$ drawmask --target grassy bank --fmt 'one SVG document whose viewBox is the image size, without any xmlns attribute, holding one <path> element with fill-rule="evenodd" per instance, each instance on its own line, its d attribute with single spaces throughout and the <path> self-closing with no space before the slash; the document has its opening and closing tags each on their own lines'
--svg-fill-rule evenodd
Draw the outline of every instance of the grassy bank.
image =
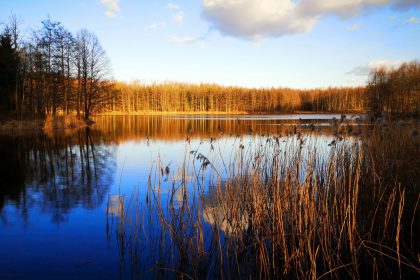
<svg viewBox="0 0 420 280">
<path fill-rule="evenodd" d="M 0 117 L 0 133 L 3 134 L 16 135 L 36 133 L 41 133 L 43 132 L 51 134 L 57 132 L 69 132 L 86 126 L 86 122 L 76 117 L 76 115 L 71 114 L 67 115 L 47 116 L 43 118 L 36 118 L 25 116 L 18 116 L 8 115 Z"/>
</svg>

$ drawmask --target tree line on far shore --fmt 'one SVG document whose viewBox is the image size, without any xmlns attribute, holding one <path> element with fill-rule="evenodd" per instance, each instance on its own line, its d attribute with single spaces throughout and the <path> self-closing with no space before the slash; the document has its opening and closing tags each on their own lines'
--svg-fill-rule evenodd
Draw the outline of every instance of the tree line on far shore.
<svg viewBox="0 0 420 280">
<path fill-rule="evenodd" d="M 382 112 L 419 114 L 420 62 L 416 61 L 403 64 L 397 69 L 376 69 L 372 70 L 367 87 L 349 87 L 303 90 L 284 88 L 270 88 L 264 89 L 233 87 L 227 87 L 211 84 L 203 84 L 197 85 L 176 83 L 143 85 L 136 83 L 129 84 L 112 81 L 110 74 L 110 63 L 96 35 L 84 29 L 73 34 L 60 23 L 49 19 L 42 21 L 41 28 L 29 31 L 29 36 L 24 36 L 17 18 L 12 16 L 8 24 L 4 25 L 0 35 L 0 113 L 26 115 L 37 117 L 59 114 L 76 114 L 80 118 L 87 118 L 94 113 L 169 113 L 173 112 L 204 113 L 278 113 L 301 112 L 360 112 L 371 111 L 377 115 Z"/>
<path fill-rule="evenodd" d="M 112 111 L 135 112 L 141 111 L 148 112 L 178 112 L 201 113 L 205 112 L 226 113 L 272 113 L 309 112 L 360 112 L 364 110 L 364 87 L 301 90 L 286 88 L 276 88 L 264 89 L 233 87 L 226 87 L 213 84 L 202 84 L 198 85 L 177 83 L 150 85 L 115 83 L 114 88 L 117 92 L 118 99 L 115 105 L 108 109 Z"/>
</svg>

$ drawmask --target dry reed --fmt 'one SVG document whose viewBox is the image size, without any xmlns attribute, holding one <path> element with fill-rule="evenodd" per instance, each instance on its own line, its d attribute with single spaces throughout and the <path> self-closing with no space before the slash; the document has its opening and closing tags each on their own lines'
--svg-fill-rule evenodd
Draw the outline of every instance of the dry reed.
<svg viewBox="0 0 420 280">
<path fill-rule="evenodd" d="M 234 157 L 227 161 L 217 148 L 212 150 L 224 162 L 220 166 L 196 149 L 187 151 L 183 163 L 176 172 L 177 178 L 173 178 L 169 169 L 158 160 L 151 169 L 147 191 L 144 196 L 138 192 L 125 201 L 121 198 L 118 218 L 110 214 L 108 221 L 114 225 L 122 259 L 128 256 L 136 277 L 196 279 L 218 278 L 222 279 L 287 278 L 307 279 L 350 278 L 406 278 L 419 276 L 419 243 L 416 238 L 419 233 L 419 217 L 417 211 L 420 185 L 419 180 L 418 137 L 409 133 L 407 128 L 390 124 L 373 127 L 364 132 L 360 138 L 355 138 L 351 130 L 337 136 L 331 143 L 329 151 L 319 151 L 309 137 L 303 137 L 299 134 L 285 137 L 276 136 L 252 137 L 250 144 L 238 140 Z M 211 139 L 212 145 L 218 145 L 218 139 Z"/>
</svg>

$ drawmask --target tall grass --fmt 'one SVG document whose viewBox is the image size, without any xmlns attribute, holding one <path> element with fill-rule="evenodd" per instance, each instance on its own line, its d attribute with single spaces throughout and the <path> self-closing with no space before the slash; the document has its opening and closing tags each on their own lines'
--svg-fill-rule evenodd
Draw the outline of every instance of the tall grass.
<svg viewBox="0 0 420 280">
<path fill-rule="evenodd" d="M 285 137 L 278 136 L 252 137 L 253 143 L 246 145 L 238 139 L 235 154 L 229 161 L 214 149 L 219 158 L 203 155 L 198 149 L 186 151 L 184 162 L 176 172 L 182 178 L 174 179 L 172 171 L 158 160 L 151 169 L 147 192 L 134 194 L 129 198 L 118 196 L 117 210 L 110 210 L 107 229 L 111 239 L 111 228 L 115 230 L 122 260 L 128 257 L 136 276 L 141 277 L 198 279 L 219 278 L 224 279 L 285 278 L 310 279 L 347 278 L 393 278 L 418 277 L 420 272 L 419 255 L 419 216 L 417 212 L 420 190 L 419 180 L 418 137 L 407 128 L 389 124 L 373 127 L 363 132 L 361 138 L 340 134 L 330 144 L 330 150 L 320 151 L 310 137 L 303 137 L 299 134 Z M 217 139 L 211 139 L 213 145 L 217 145 Z"/>
</svg>

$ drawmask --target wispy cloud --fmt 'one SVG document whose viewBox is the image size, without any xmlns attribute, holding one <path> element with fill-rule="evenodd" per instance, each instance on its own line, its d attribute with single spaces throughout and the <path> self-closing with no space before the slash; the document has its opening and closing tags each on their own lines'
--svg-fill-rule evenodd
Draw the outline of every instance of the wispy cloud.
<svg viewBox="0 0 420 280">
<path fill-rule="evenodd" d="M 106 16 L 109 17 L 113 18 L 116 17 L 120 9 L 119 6 L 119 0 L 100 0 L 101 4 L 103 4 L 107 9 L 105 13 Z"/>
<path fill-rule="evenodd" d="M 253 41 L 255 38 L 276 37 L 289 34 L 302 33 L 311 31 L 320 19 L 330 15 L 346 19 L 352 18 L 387 6 L 395 10 L 401 10 L 420 7 L 420 1 L 416 0 L 343 0 L 339 1 L 335 0 L 264 0 L 203 0 L 203 14 L 205 18 L 210 24 L 212 29 L 218 30 L 224 34 Z"/>
<path fill-rule="evenodd" d="M 173 3 L 168 3 L 166 6 L 167 9 L 179 10 L 180 8 L 179 6 Z"/>
<path fill-rule="evenodd" d="M 347 74 L 349 74 L 359 76 L 364 76 L 368 75 L 371 71 L 380 68 L 395 68 L 400 66 L 400 65 L 405 62 L 400 60 L 395 61 L 383 60 L 378 60 L 374 61 L 371 61 L 364 65 L 360 65 L 352 69 L 351 71 L 347 72 Z"/>
<path fill-rule="evenodd" d="M 182 10 L 180 13 L 179 11 L 176 15 L 175 13 L 172 18 L 173 18 L 174 22 L 178 25 L 179 25 L 183 22 L 184 16 Z"/>
<path fill-rule="evenodd" d="M 149 25 L 149 29 L 158 29 L 166 26 L 167 24 L 166 22 L 162 21 L 160 22 L 156 22 L 152 23 Z"/>
<path fill-rule="evenodd" d="M 420 18 L 414 16 L 410 17 L 407 21 L 407 23 L 412 24 L 420 24 Z"/>
<path fill-rule="evenodd" d="M 363 26 L 359 23 L 356 23 L 347 28 L 348 31 L 351 32 L 355 31 L 361 28 Z"/>
<path fill-rule="evenodd" d="M 177 13 L 172 15 L 172 18 L 175 23 L 175 24 L 179 25 L 183 22 L 184 18 L 184 14 L 180 7 L 176 4 L 172 3 L 168 3 L 166 6 L 167 10 L 168 9 L 179 11 Z"/>
<path fill-rule="evenodd" d="M 171 36 L 170 39 L 171 42 L 178 45 L 182 45 L 195 43 L 197 40 L 197 38 L 192 36 L 184 36 L 180 37 L 176 36 Z"/>
</svg>

